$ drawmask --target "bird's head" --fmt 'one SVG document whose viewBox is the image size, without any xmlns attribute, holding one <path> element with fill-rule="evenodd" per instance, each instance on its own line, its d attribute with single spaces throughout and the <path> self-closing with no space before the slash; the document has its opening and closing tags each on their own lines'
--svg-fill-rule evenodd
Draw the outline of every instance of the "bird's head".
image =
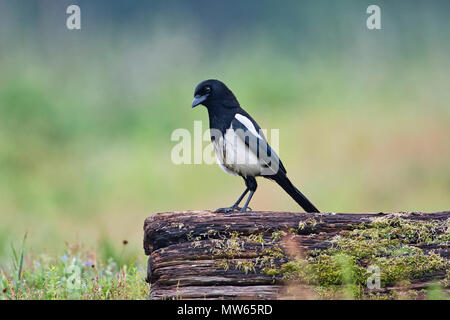
<svg viewBox="0 0 450 320">
<path fill-rule="evenodd" d="M 218 80 L 213 79 L 209 79 L 201 82 L 196 87 L 194 93 L 194 98 L 192 104 L 192 109 L 196 106 L 201 104 L 207 107 L 207 108 L 215 106 L 240 106 L 236 98 L 230 89 L 222 82 Z"/>
</svg>

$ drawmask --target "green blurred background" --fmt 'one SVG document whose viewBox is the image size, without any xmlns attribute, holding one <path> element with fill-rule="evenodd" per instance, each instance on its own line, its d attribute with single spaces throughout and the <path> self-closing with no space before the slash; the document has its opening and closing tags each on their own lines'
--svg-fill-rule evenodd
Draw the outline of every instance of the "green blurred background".
<svg viewBox="0 0 450 320">
<path fill-rule="evenodd" d="M 207 78 L 220 78 L 234 91 L 244 108 L 252 114 L 264 129 L 280 129 L 280 155 L 293 182 L 324 212 L 436 211 L 450 209 L 450 1 L 268 1 L 175 1 L 169 0 L 135 1 L 55 1 L 1 0 L 0 9 L 0 266 L 9 251 L 9 243 L 17 244 L 28 231 L 27 249 L 37 254 L 59 252 L 69 243 L 81 242 L 105 255 L 120 255 L 123 240 L 127 240 L 130 255 L 143 262 L 142 227 L 144 219 L 155 212 L 192 209 L 213 209 L 231 204 L 243 189 L 242 181 L 224 174 L 216 165 L 174 165 L 171 161 L 171 133 L 178 128 L 193 130 L 193 120 L 202 120 L 204 129 L 208 126 L 206 109 L 190 109 L 195 84 Z M 297 205 L 275 184 L 262 180 L 252 203 L 253 210 L 272 210 L 299 211 Z M 381 6 L 382 30 L 371 31 L 366 28 L 366 9 L 371 3 Z M 66 8 L 70 3 L 81 6 L 81 31 L 66 29 Z"/>
</svg>

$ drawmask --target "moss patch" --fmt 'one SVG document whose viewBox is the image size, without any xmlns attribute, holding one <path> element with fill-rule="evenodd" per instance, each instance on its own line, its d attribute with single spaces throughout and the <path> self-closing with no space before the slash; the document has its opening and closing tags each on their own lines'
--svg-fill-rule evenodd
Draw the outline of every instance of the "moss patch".
<svg viewBox="0 0 450 320">
<path fill-rule="evenodd" d="M 306 230 L 313 231 L 317 223 L 316 220 L 306 221 L 294 230 L 277 230 L 270 234 L 262 234 L 242 235 L 236 232 L 232 232 L 215 240 L 210 254 L 217 259 L 217 265 L 226 271 L 233 268 L 249 273 L 261 273 L 273 277 L 274 281 L 306 284 L 313 287 L 318 297 L 325 298 L 339 297 L 365 299 L 375 299 L 416 298 L 425 294 L 412 290 L 400 293 L 395 290 L 367 291 L 367 284 L 375 272 L 379 270 L 380 288 L 406 286 L 418 278 L 446 271 L 448 275 L 432 290 L 448 287 L 450 275 L 448 261 L 432 250 L 425 251 L 420 248 L 425 245 L 435 248 L 443 248 L 448 246 L 450 240 L 449 221 L 423 221 L 403 219 L 401 215 L 371 219 L 372 221 L 358 225 L 352 230 L 345 230 L 328 240 L 329 249 L 308 251 L 303 255 L 285 251 L 286 239 L 301 234 Z M 253 248 L 258 248 L 249 258 L 248 244 L 253 244 Z"/>
<path fill-rule="evenodd" d="M 449 238 L 449 221 L 429 221 L 425 222 L 402 219 L 401 217 L 384 217 L 374 219 L 369 223 L 363 223 L 351 231 L 344 231 L 331 239 L 331 248 L 324 250 L 309 251 L 304 258 L 297 257 L 285 263 L 278 270 L 271 270 L 270 275 L 277 274 L 286 280 L 297 281 L 311 285 L 316 286 L 318 293 L 324 297 L 334 296 L 336 287 L 340 287 L 341 294 L 343 289 L 347 297 L 358 298 L 392 298 L 396 295 L 394 291 L 387 294 L 364 294 L 369 279 L 373 273 L 368 272 L 368 267 L 377 268 L 380 272 L 380 288 L 397 285 L 406 285 L 415 279 L 448 269 L 449 265 L 448 260 L 433 252 L 425 253 L 419 246 L 425 244 L 433 244 L 439 247 L 448 246 Z M 448 285 L 448 280 L 444 279 L 443 286 Z"/>
<path fill-rule="evenodd" d="M 271 269 L 276 270 L 286 259 L 284 252 L 279 246 L 279 238 L 286 233 L 282 231 L 273 234 L 268 238 L 261 234 L 242 235 L 237 232 L 228 233 L 228 237 L 222 237 L 219 239 L 214 240 L 211 251 L 212 257 L 217 259 L 217 266 L 226 270 L 233 268 L 244 271 L 246 274 L 250 272 L 265 272 Z M 252 252 L 245 248 L 250 244 L 256 246 L 257 250 Z"/>
</svg>

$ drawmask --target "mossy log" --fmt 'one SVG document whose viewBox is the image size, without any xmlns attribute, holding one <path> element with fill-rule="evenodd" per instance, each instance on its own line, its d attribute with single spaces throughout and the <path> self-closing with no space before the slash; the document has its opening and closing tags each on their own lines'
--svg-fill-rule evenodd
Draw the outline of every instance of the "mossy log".
<svg viewBox="0 0 450 320">
<path fill-rule="evenodd" d="M 448 294 L 450 246 L 449 230 L 450 212 L 422 213 L 417 212 L 356 214 L 332 213 L 315 214 L 284 212 L 256 212 L 225 214 L 206 211 L 183 211 L 156 214 L 146 219 L 144 225 L 144 249 L 148 259 L 147 281 L 151 284 L 150 299 L 266 299 L 289 298 L 348 298 L 348 292 L 335 289 L 350 286 L 352 298 L 401 298 L 398 292 L 415 293 L 414 298 L 423 297 L 429 285 L 438 286 L 441 294 Z M 381 288 L 368 289 L 365 282 L 369 275 L 365 273 L 367 266 L 374 263 L 380 265 Z M 345 266 L 350 266 L 351 280 L 345 277 Z M 336 256 L 345 256 L 348 263 L 340 263 Z"/>
</svg>

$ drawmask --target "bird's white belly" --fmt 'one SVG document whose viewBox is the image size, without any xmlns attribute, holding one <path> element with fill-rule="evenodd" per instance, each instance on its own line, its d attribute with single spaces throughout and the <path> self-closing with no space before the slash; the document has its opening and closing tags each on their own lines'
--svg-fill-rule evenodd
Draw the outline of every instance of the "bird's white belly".
<svg viewBox="0 0 450 320">
<path fill-rule="evenodd" d="M 244 141 L 235 134 L 234 130 L 228 129 L 223 137 L 220 137 L 213 142 L 214 147 L 217 160 L 218 163 L 225 172 L 232 175 L 253 176 L 258 176 L 261 172 L 261 165 L 259 160 L 256 155 L 245 145 Z"/>
</svg>

